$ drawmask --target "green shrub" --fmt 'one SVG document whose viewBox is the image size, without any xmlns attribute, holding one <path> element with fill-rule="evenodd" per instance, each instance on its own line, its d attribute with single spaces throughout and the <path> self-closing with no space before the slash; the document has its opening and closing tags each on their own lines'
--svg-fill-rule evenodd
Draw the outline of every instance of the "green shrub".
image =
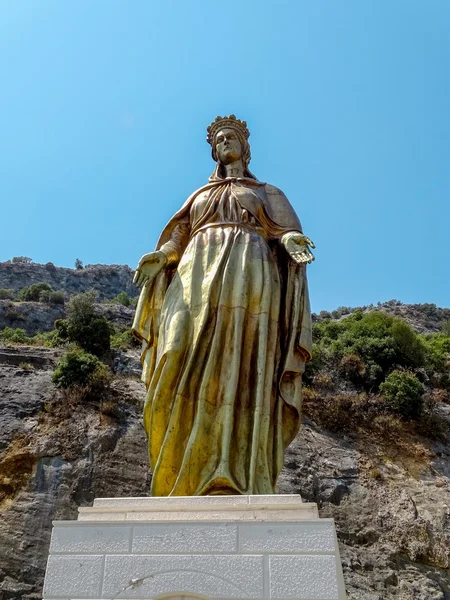
<svg viewBox="0 0 450 600">
<path fill-rule="evenodd" d="M 55 341 L 56 345 L 58 345 L 69 341 L 69 333 L 68 331 L 69 323 L 67 319 L 57 319 L 54 324 L 55 328 L 54 333 L 55 331 Z"/>
<path fill-rule="evenodd" d="M 49 303 L 50 293 L 52 293 L 48 290 L 44 290 L 40 292 L 39 297 L 39 302 L 44 303 Z"/>
<path fill-rule="evenodd" d="M 48 332 L 39 332 L 30 337 L 26 334 L 25 330 L 20 328 L 13 329 L 9 327 L 6 327 L 0 331 L 0 341 L 12 344 L 21 344 L 52 347 L 59 345 L 61 342 L 58 338 L 56 329 Z"/>
<path fill-rule="evenodd" d="M 19 293 L 20 300 L 25 301 L 36 301 L 34 302 L 40 301 L 40 297 L 42 292 L 51 292 L 52 290 L 51 286 L 45 282 L 42 282 L 34 284 L 24 287 Z"/>
<path fill-rule="evenodd" d="M 354 309 L 353 309 L 349 307 L 341 306 L 331 312 L 331 316 L 335 319 L 338 319 L 353 312 Z"/>
<path fill-rule="evenodd" d="M 311 360 L 306 363 L 306 367 L 302 379 L 305 385 L 312 385 L 314 381 L 315 376 L 327 365 L 328 359 L 328 354 L 324 344 L 318 343 L 314 343 L 313 348 L 312 356 Z"/>
<path fill-rule="evenodd" d="M 380 390 L 384 398 L 384 406 L 388 411 L 398 415 L 407 420 L 414 419 L 418 419 L 422 413 L 424 405 L 423 394 L 424 396 L 424 386 L 413 374 L 401 371 L 393 371 L 380 386 Z"/>
<path fill-rule="evenodd" d="M 54 291 L 50 292 L 49 297 L 49 303 L 55 305 L 64 305 L 65 301 L 65 296 L 63 291 L 61 290 L 56 290 L 58 291 Z"/>
<path fill-rule="evenodd" d="M 130 328 L 123 332 L 115 332 L 111 337 L 111 347 L 116 348 L 122 350 L 126 350 L 140 346 L 140 343 L 133 335 Z"/>
<path fill-rule="evenodd" d="M 54 305 L 64 305 L 65 300 L 64 293 L 62 290 L 55 291 L 44 290 L 40 292 L 39 298 L 39 302 L 43 302 Z"/>
<path fill-rule="evenodd" d="M 432 372 L 436 371 L 442 373 L 449 370 L 450 362 L 450 335 L 443 333 L 438 333 L 423 337 L 424 343 L 426 350 L 426 365 L 428 372 Z"/>
<path fill-rule="evenodd" d="M 30 337 L 30 343 L 33 345 L 49 347 L 54 347 L 58 346 L 60 342 L 57 337 L 57 331 L 55 330 L 45 332 L 39 332 L 35 334 L 31 339 Z"/>
<path fill-rule="evenodd" d="M 0 331 L 0 340 L 11 343 L 25 344 L 30 343 L 30 339 L 27 335 L 24 329 L 18 328 L 14 329 L 9 327 L 4 327 L 2 331 Z"/>
<path fill-rule="evenodd" d="M 15 294 L 14 290 L 10 289 L 8 289 L 0 288 L 0 300 L 14 300 L 15 298 Z"/>
<path fill-rule="evenodd" d="M 68 318 L 74 324 L 83 319 L 89 315 L 94 315 L 95 304 L 97 297 L 97 293 L 94 289 L 86 292 L 75 295 L 71 297 L 66 310 Z"/>
<path fill-rule="evenodd" d="M 121 291 L 112 301 L 114 303 L 122 304 L 124 306 L 129 307 L 131 303 L 131 299 L 125 291 Z"/>
<path fill-rule="evenodd" d="M 105 317 L 94 315 L 81 320 L 75 325 L 69 321 L 68 331 L 69 335 L 69 340 L 75 342 L 82 348 L 88 352 L 100 357 L 107 355 L 110 350 L 110 346 L 111 326 Z"/>
<path fill-rule="evenodd" d="M 110 372 L 107 366 L 102 363 L 97 357 L 80 349 L 75 349 L 68 352 L 61 358 L 53 374 L 52 379 L 56 386 L 65 389 L 76 387 L 81 387 L 86 388 L 86 394 L 95 394 L 100 395 L 108 385 L 110 380 Z"/>
<path fill-rule="evenodd" d="M 361 383 L 366 387 L 376 389 L 385 378 L 395 367 L 416 368 L 424 366 L 426 359 L 426 349 L 422 338 L 403 320 L 379 311 L 366 312 L 357 311 L 339 321 L 326 321 L 315 324 L 313 328 L 313 339 L 328 349 L 331 362 L 341 361 L 345 356 L 352 355 L 358 356 L 364 364 L 365 370 Z"/>
<path fill-rule="evenodd" d="M 97 295 L 95 291 L 90 291 L 72 297 L 67 306 L 67 320 L 57 320 L 54 325 L 58 331 L 58 336 L 61 341 L 70 341 L 75 343 L 85 350 L 85 351 L 100 357 L 106 356 L 110 350 L 110 346 L 111 326 L 105 317 L 94 314 L 95 299 Z"/>
</svg>

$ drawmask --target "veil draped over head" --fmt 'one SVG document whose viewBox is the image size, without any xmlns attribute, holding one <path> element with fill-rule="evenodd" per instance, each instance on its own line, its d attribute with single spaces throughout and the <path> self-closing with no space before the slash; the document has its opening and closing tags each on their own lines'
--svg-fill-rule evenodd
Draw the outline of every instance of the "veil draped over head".
<svg viewBox="0 0 450 600">
<path fill-rule="evenodd" d="M 250 145 L 248 141 L 237 127 L 227 124 L 226 128 L 232 128 L 236 134 L 241 144 L 242 152 L 242 160 L 244 164 L 244 177 L 257 180 L 256 176 L 249 170 L 249 165 L 251 158 L 251 154 Z M 215 140 L 212 140 L 211 145 L 212 147 L 211 154 L 216 166 L 212 174 L 209 178 L 209 182 L 217 181 L 226 178 L 224 165 L 219 162 L 217 157 Z"/>
</svg>

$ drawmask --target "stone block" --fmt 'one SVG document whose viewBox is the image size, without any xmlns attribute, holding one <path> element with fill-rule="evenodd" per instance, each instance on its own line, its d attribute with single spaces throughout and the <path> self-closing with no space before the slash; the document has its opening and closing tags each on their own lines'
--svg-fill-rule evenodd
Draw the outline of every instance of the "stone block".
<svg viewBox="0 0 450 600">
<path fill-rule="evenodd" d="M 310 556 L 279 555 L 269 557 L 270 579 L 270 598 L 274 600 L 338 600 L 345 597 L 345 590 L 343 595 L 339 595 L 339 589 L 336 565 L 336 557 L 331 555 L 327 556 L 320 555 Z"/>
<path fill-rule="evenodd" d="M 94 500 L 94 507 L 126 509 L 135 508 L 141 508 L 149 510 L 209 510 L 214 507 L 246 507 L 249 503 L 248 496 L 193 496 L 191 497 L 175 496 L 173 497 L 155 497 L 133 498 L 98 498 Z"/>
<path fill-rule="evenodd" d="M 176 524 L 159 525 L 151 525 L 135 526 L 133 530 L 132 553 L 154 554 L 209 553 L 234 553 L 237 549 L 237 525 Z"/>
<path fill-rule="evenodd" d="M 302 503 L 300 495 L 266 495 L 262 496 L 222 496 L 188 497 L 122 498 L 111 498 L 95 499 L 93 507 L 80 507 L 78 521 L 116 521 L 120 520 L 135 521 L 156 521 L 160 522 L 169 521 L 228 521 L 281 520 L 294 521 L 318 517 L 317 508 L 315 504 Z"/>
<path fill-rule="evenodd" d="M 130 551 L 132 527 L 120 527 L 107 525 L 99 526 L 92 525 L 80 526 L 82 525 L 74 526 L 74 522 L 56 522 L 52 534 L 50 549 L 51 554 L 100 554 L 125 553 Z"/>
<path fill-rule="evenodd" d="M 287 553 L 291 552 L 302 553 L 313 553 L 317 552 L 332 553 L 336 551 L 336 542 L 334 524 L 331 519 L 320 519 L 322 520 L 300 522 L 287 525 L 275 523 L 271 523 L 244 525 L 239 525 L 239 552 L 248 553 Z"/>
<path fill-rule="evenodd" d="M 44 585 L 44 598 L 51 598 L 62 596 L 66 598 L 101 598 L 101 588 L 103 577 L 103 564 L 104 560 L 103 556 L 76 555 L 67 556 L 55 555 L 50 555 L 48 562 Z"/>
<path fill-rule="evenodd" d="M 100 513 L 100 512 L 93 514 L 89 511 L 83 511 L 79 508 L 78 521 L 93 521 L 91 520 L 100 521 L 114 521 L 112 522 L 121 521 L 125 521 L 127 517 L 127 513 L 113 512 Z"/>
<path fill-rule="evenodd" d="M 251 506 L 259 506 L 263 505 L 276 506 L 280 508 L 284 506 L 304 506 L 300 494 L 281 494 L 279 495 L 250 495 L 245 497 L 248 498 L 248 504 Z"/>
<path fill-rule="evenodd" d="M 218 555 L 214 556 L 194 555 L 171 555 L 169 556 L 107 556 L 106 560 L 102 598 L 114 598 L 118 599 L 129 598 L 154 598 L 162 594 L 173 595 L 187 595 L 191 594 L 204 595 L 214 599 L 225 598 L 255 599 L 264 597 L 263 580 L 263 556 Z"/>
</svg>

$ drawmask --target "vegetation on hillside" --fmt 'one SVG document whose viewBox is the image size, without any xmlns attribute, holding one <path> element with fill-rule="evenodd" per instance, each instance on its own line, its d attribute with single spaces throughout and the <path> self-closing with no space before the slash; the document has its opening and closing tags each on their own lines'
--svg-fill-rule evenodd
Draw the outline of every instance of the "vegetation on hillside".
<svg viewBox="0 0 450 600">
<path fill-rule="evenodd" d="M 313 360 L 307 365 L 304 381 L 305 413 L 328 429 L 355 433 L 360 428 L 373 430 L 388 429 L 393 430 L 403 427 L 409 421 L 419 434 L 444 439 L 448 434 L 446 422 L 439 417 L 438 402 L 449 402 L 450 382 L 450 334 L 445 325 L 441 333 L 420 335 L 402 319 L 377 310 L 366 312 L 356 311 L 339 320 L 323 319 L 313 325 Z"/>
<path fill-rule="evenodd" d="M 441 332 L 422 334 L 414 330 L 404 318 L 386 312 L 386 308 L 402 311 L 405 306 L 395 300 L 378 307 L 365 307 L 357 310 L 342 307 L 331 313 L 323 312 L 314 316 L 313 335 L 314 344 L 312 360 L 308 363 L 304 377 L 304 413 L 327 429 L 354 434 L 359 430 L 392 432 L 402 427 L 414 428 L 418 434 L 442 439 L 447 435 L 445 420 L 440 417 L 439 404 L 449 402 L 450 386 L 450 310 L 438 308 L 433 304 L 414 305 L 413 312 L 440 325 Z M 100 395 L 101 384 L 106 389 L 110 379 L 111 349 L 125 351 L 138 345 L 127 325 L 114 325 L 96 311 L 97 294 L 93 290 L 72 297 L 66 304 L 66 318 L 56 320 L 54 331 L 27 336 L 25 330 L 6 327 L 0 331 L 0 341 L 9 344 L 23 344 L 68 347 L 55 372 L 55 384 L 64 389 L 85 390 L 85 397 L 92 396 L 93 389 Z M 17 295 L 11 290 L 0 290 L 0 298 L 56 303 L 64 302 L 64 292 L 52 290 L 48 283 L 36 283 L 21 290 Z M 137 298 L 130 298 L 126 292 L 121 292 L 111 301 L 126 307 L 135 307 Z"/>
</svg>

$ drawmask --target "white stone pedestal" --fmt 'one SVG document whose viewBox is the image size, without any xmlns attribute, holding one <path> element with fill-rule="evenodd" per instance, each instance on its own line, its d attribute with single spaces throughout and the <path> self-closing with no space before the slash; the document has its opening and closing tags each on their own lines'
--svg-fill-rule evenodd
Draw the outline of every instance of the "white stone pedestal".
<svg viewBox="0 0 450 600">
<path fill-rule="evenodd" d="M 334 523 L 332 519 L 319 519 L 316 505 L 302 502 L 299 495 L 258 496 L 163 497 L 118 499 L 96 499 L 92 508 L 80 508 L 78 521 L 55 521 L 53 530 L 44 588 L 44 600 L 95 600 L 179 598 L 195 596 L 220 600 L 242 599 L 305 600 L 346 600 Z"/>
</svg>

